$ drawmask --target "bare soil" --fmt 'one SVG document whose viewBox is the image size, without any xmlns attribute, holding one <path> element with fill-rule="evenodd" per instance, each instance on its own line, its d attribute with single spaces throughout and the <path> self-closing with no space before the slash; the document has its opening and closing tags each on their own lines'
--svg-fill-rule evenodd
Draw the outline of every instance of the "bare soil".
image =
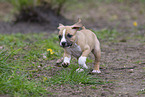
<svg viewBox="0 0 145 97">
<path fill-rule="evenodd" d="M 123 3 L 122 5 L 115 4 L 107 5 L 101 4 L 96 10 L 95 8 L 90 9 L 90 11 L 86 10 L 88 14 L 86 14 L 82 16 L 84 14 L 79 14 L 80 10 L 75 11 L 72 15 L 72 11 L 66 12 L 65 15 L 68 19 L 72 19 L 76 20 L 79 17 L 88 17 L 85 21 L 84 19 L 84 24 L 92 29 L 99 29 L 103 28 L 114 29 L 114 28 L 121 32 L 122 31 L 126 33 L 121 34 L 118 38 L 112 41 L 107 41 L 107 39 L 103 40 L 101 40 L 102 56 L 101 61 L 101 69 L 102 73 L 101 74 L 93 75 L 91 76 L 97 76 L 101 77 L 104 81 L 108 81 L 113 83 L 108 83 L 104 85 L 77 85 L 73 87 L 71 85 L 67 85 L 57 86 L 56 88 L 52 89 L 53 88 L 47 89 L 51 92 L 55 92 L 54 97 L 109 97 L 145 97 L 145 94 L 143 94 L 142 90 L 145 89 L 145 32 L 144 28 L 145 24 L 145 18 L 144 20 L 145 13 L 141 4 L 131 6 L 131 8 L 127 7 L 128 6 L 123 7 Z M 33 32 L 37 33 L 42 32 L 47 32 L 51 33 L 55 32 L 58 24 L 58 22 L 55 23 L 50 25 L 48 22 L 48 24 L 44 23 L 40 24 L 34 23 L 29 23 L 21 22 L 16 24 L 4 22 L 5 21 L 1 21 L 0 24 L 0 33 L 24 33 Z M 136 28 L 132 26 L 133 21 L 137 21 L 138 22 L 140 26 Z M 96 11 L 97 10 L 97 15 L 96 13 L 95 15 Z M 91 65 L 93 64 L 89 64 L 87 65 Z M 84 9 L 83 11 L 80 12 L 84 12 Z M 58 68 L 55 69 L 58 70 Z"/>
</svg>

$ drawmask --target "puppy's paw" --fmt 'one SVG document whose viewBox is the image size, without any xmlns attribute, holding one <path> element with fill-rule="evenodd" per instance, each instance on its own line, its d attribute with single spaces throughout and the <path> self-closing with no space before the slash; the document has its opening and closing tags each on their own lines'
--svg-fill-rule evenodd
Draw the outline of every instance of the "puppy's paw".
<svg viewBox="0 0 145 97">
<path fill-rule="evenodd" d="M 96 74 L 94 73 L 101 73 L 101 71 L 99 70 L 94 70 L 90 73 Z"/>
<path fill-rule="evenodd" d="M 62 65 L 64 68 L 68 67 L 70 63 L 62 63 Z"/>
<path fill-rule="evenodd" d="M 83 69 L 79 68 L 75 70 L 78 72 L 81 72 L 85 70 Z"/>
</svg>

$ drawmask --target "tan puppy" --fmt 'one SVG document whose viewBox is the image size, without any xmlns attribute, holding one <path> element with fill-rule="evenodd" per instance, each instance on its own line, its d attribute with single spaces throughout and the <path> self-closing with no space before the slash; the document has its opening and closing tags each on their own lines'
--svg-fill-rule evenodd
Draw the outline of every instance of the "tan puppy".
<svg viewBox="0 0 145 97">
<path fill-rule="evenodd" d="M 65 67 L 66 67 L 70 64 L 71 56 L 71 55 L 77 58 L 78 58 L 78 63 L 80 67 L 88 69 L 88 67 L 86 65 L 86 59 L 90 53 L 91 52 L 93 53 L 95 57 L 95 61 L 94 68 L 92 72 L 93 73 L 101 73 L 100 69 L 99 68 L 100 59 L 101 55 L 100 44 L 95 34 L 91 31 L 87 29 L 81 24 L 81 20 L 79 18 L 79 21 L 75 24 L 71 26 L 65 26 L 61 24 L 60 23 L 58 29 L 60 30 L 59 33 L 60 46 L 64 48 L 64 54 L 62 66 Z M 81 72 L 82 71 L 84 70 L 80 68 L 79 68 L 75 71 Z M 82 28 L 82 30 L 78 30 L 81 28 Z"/>
</svg>

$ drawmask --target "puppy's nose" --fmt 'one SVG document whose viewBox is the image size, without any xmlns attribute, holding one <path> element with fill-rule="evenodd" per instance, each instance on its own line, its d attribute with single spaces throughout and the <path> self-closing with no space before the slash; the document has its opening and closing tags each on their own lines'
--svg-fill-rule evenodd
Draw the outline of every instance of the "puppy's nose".
<svg viewBox="0 0 145 97">
<path fill-rule="evenodd" d="M 63 42 L 61 43 L 63 47 L 64 46 L 66 45 L 66 42 Z"/>
</svg>

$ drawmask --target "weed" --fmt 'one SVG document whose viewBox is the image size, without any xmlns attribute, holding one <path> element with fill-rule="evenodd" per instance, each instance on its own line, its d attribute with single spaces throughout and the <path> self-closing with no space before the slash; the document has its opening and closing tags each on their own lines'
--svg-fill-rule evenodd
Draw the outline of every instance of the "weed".
<svg viewBox="0 0 145 97">
<path fill-rule="evenodd" d="M 89 88 L 93 89 L 97 89 L 98 88 L 94 85 Z"/>
<path fill-rule="evenodd" d="M 101 64 L 101 67 L 106 68 L 108 66 L 105 64 Z"/>
<path fill-rule="evenodd" d="M 94 61 L 94 60 L 87 58 L 86 63 L 93 63 Z"/>
<path fill-rule="evenodd" d="M 141 94 L 145 94 L 145 89 L 141 89 L 141 90 L 137 92 L 137 95 Z"/>
<path fill-rule="evenodd" d="M 135 62 L 132 63 L 139 64 L 143 62 L 139 60 Z"/>
</svg>

